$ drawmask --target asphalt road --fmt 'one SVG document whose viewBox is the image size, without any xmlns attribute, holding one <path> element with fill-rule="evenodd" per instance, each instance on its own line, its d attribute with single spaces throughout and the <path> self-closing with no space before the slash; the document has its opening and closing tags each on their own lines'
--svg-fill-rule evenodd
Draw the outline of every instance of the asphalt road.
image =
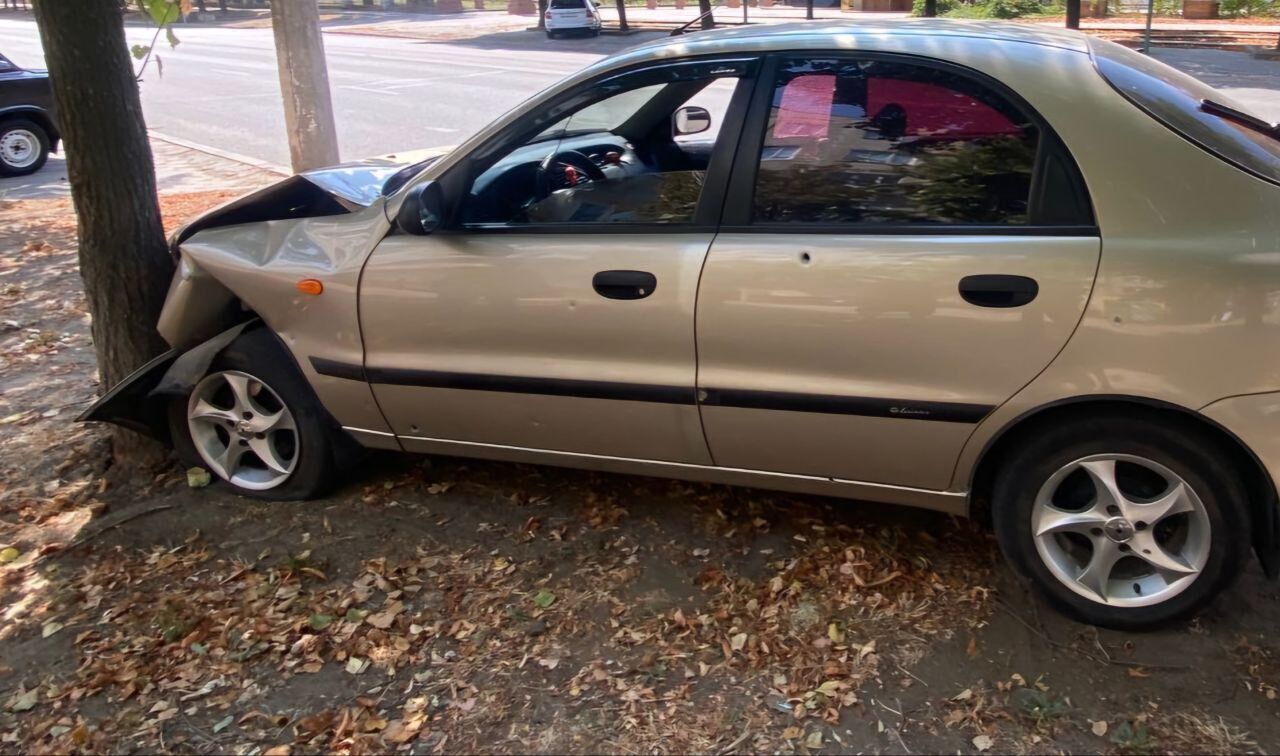
<svg viewBox="0 0 1280 756">
<path fill-rule="evenodd" d="M 490 48 L 486 38 L 455 44 L 423 43 L 414 40 L 329 33 L 324 36 L 342 157 L 351 159 L 401 150 L 455 144 L 533 94 L 600 57 L 621 40 L 558 40 L 539 49 L 508 51 Z M 164 75 L 151 68 L 140 85 L 148 127 L 156 132 L 280 165 L 290 163 L 271 29 L 179 28 L 179 47 L 159 46 Z M 0 52 L 25 67 L 43 67 L 42 49 L 34 23 L 0 19 Z M 148 44 L 151 35 L 143 28 L 129 28 L 129 44 Z"/>
<path fill-rule="evenodd" d="M 548 40 L 536 32 L 506 31 L 453 42 L 432 42 L 337 33 L 324 34 L 342 156 L 351 159 L 409 149 L 456 144 L 526 98 L 607 53 L 639 42 L 644 37 Z M 175 49 L 159 46 L 164 75 L 150 69 L 141 84 L 148 127 L 161 134 L 283 167 L 289 160 L 271 29 L 239 29 L 191 26 L 178 29 L 181 44 Z M 1265 117 L 1280 121 L 1280 62 L 1256 60 L 1244 54 L 1214 50 L 1158 50 L 1160 58 L 1230 92 Z M 42 48 L 33 22 L 0 18 L 0 51 L 22 66 L 43 66 Z M 145 27 L 128 28 L 129 43 L 149 44 L 152 35 Z"/>
</svg>

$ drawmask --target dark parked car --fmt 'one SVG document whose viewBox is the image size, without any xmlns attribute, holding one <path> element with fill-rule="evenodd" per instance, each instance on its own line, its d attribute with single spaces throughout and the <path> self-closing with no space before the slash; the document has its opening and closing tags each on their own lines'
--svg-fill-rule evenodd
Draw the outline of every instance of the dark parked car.
<svg viewBox="0 0 1280 756">
<path fill-rule="evenodd" d="M 48 75 L 45 71 L 23 69 L 0 54 L 0 176 L 21 176 L 36 172 L 44 165 L 50 152 L 56 151 L 60 138 L 57 127 Z"/>
</svg>

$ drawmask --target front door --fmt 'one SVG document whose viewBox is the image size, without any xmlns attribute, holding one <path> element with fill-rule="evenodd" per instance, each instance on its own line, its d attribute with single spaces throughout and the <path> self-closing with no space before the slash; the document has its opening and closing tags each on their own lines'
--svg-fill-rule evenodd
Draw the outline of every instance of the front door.
<svg viewBox="0 0 1280 756">
<path fill-rule="evenodd" d="M 964 69 L 885 55 L 809 54 L 773 60 L 753 105 L 733 179 L 723 227 L 707 259 L 698 300 L 699 384 L 706 437 L 716 465 L 933 489 L 948 488 L 958 454 L 978 421 L 1035 377 L 1064 345 L 1084 312 L 1101 246 L 1074 164 L 1042 121 L 997 85 Z"/>
<path fill-rule="evenodd" d="M 701 464 L 710 463 L 696 403 L 694 313 L 699 273 L 711 243 L 741 118 L 750 94 L 746 62 L 667 64 L 596 83 L 572 95 L 585 105 L 529 132 L 517 125 L 491 158 L 476 166 L 464 160 L 454 168 L 471 173 L 454 228 L 425 237 L 391 234 L 372 253 L 361 282 L 360 315 L 366 350 L 366 374 L 388 422 L 408 448 L 432 449 L 444 442 Z"/>
</svg>

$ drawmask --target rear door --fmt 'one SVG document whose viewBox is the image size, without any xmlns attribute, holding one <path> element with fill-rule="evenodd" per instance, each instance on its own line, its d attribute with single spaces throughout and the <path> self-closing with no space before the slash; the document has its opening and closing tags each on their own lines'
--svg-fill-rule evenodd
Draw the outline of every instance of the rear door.
<svg viewBox="0 0 1280 756">
<path fill-rule="evenodd" d="M 933 489 L 947 488 L 960 449 L 980 419 L 1042 371 L 1064 345 L 1082 315 L 1098 264 L 1100 241 L 1078 171 L 1052 132 L 1016 95 L 973 71 L 913 57 L 872 54 L 810 53 L 778 56 L 762 74 L 738 153 L 722 227 L 703 267 L 697 310 L 701 414 L 709 446 L 716 465 Z"/>
</svg>

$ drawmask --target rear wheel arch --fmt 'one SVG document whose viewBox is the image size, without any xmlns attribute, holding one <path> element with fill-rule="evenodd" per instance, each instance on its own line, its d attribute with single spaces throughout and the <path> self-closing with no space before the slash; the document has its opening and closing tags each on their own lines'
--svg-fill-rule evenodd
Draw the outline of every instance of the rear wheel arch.
<svg viewBox="0 0 1280 756">
<path fill-rule="evenodd" d="M 1162 401 L 1126 396 L 1093 396 L 1073 399 L 1041 406 L 1019 416 L 988 441 L 970 478 L 970 515 L 987 525 L 991 524 L 991 495 L 998 472 L 1005 458 L 1024 441 L 1046 426 L 1087 417 L 1129 418 L 1151 422 L 1192 433 L 1220 451 L 1224 463 L 1230 465 L 1244 483 L 1253 527 L 1255 549 L 1267 575 L 1274 577 L 1280 564 L 1280 534 L 1276 533 L 1278 519 L 1276 486 L 1260 460 L 1238 437 L 1216 422 L 1192 410 Z"/>
<path fill-rule="evenodd" d="M 25 120 L 33 122 L 44 130 L 50 142 L 50 146 L 53 151 L 57 151 L 61 138 L 60 132 L 47 112 L 39 108 L 33 107 L 20 107 L 0 112 L 0 124 L 13 120 Z"/>
</svg>

